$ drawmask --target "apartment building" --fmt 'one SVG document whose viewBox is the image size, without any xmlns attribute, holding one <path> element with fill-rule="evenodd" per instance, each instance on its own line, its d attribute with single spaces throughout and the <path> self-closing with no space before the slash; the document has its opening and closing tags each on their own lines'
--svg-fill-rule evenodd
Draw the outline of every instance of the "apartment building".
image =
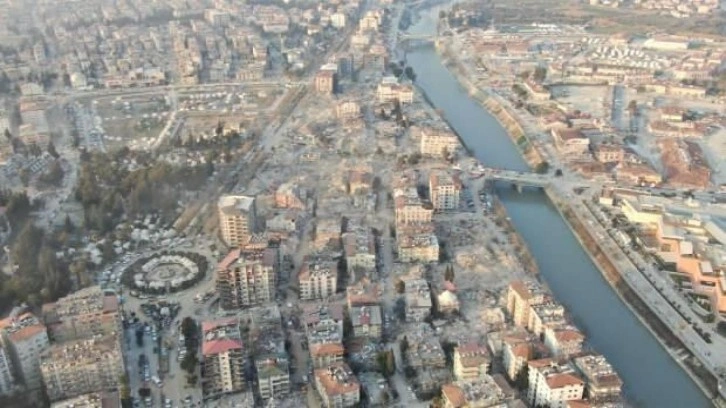
<svg viewBox="0 0 726 408">
<path fill-rule="evenodd" d="M 55 302 L 43 305 L 42 311 L 45 324 L 51 340 L 59 342 L 89 338 L 98 335 L 102 336 L 111 335 L 120 336 L 121 330 L 121 317 L 117 295 L 106 295 L 99 286 L 85 288 L 59 299 Z"/>
<path fill-rule="evenodd" d="M 268 247 L 263 249 L 254 249 L 250 250 L 236 249 L 231 251 L 219 264 L 217 270 L 217 291 L 220 297 L 220 305 L 226 309 L 235 309 L 271 301 L 275 294 L 278 270 L 277 265 L 278 249 Z"/>
<path fill-rule="evenodd" d="M 308 260 L 304 261 L 299 272 L 298 276 L 300 291 L 300 299 L 304 300 L 325 299 L 335 294 L 337 287 L 337 264 L 331 260 L 323 260 L 318 259 L 314 260 Z"/>
<path fill-rule="evenodd" d="M 358 269 L 365 271 L 373 270 L 376 266 L 376 255 L 375 238 L 370 230 L 366 228 L 359 228 L 352 231 L 342 234 L 342 239 L 344 254 L 346 262 L 346 266 L 348 273 L 352 274 Z"/>
<path fill-rule="evenodd" d="M 551 132 L 552 136 L 559 151 L 565 156 L 570 159 L 578 159 L 589 155 L 589 148 L 590 142 L 588 137 L 584 135 L 580 129 L 574 129 L 566 128 L 564 129 L 552 129 Z"/>
<path fill-rule="evenodd" d="M 398 189 L 394 191 L 394 197 L 396 224 L 399 225 L 426 224 L 431 222 L 433 213 L 433 207 L 429 204 L 425 204 L 419 197 L 415 187 L 405 189 Z"/>
<path fill-rule="evenodd" d="M 368 306 L 379 305 L 381 302 L 381 298 L 383 290 L 379 283 L 370 281 L 368 278 L 364 278 L 354 284 L 350 285 L 346 288 L 346 299 L 348 307 L 351 308 L 357 306 Z"/>
<path fill-rule="evenodd" d="M 457 136 L 451 132 L 443 130 L 430 128 L 416 128 L 413 132 L 414 135 L 418 135 L 420 139 L 420 151 L 423 156 L 436 156 L 441 157 L 445 154 L 454 154 L 460 146 L 460 144 Z"/>
<path fill-rule="evenodd" d="M 527 329 L 538 337 L 542 336 L 547 328 L 560 326 L 566 324 L 565 315 L 565 310 L 563 306 L 553 301 L 546 301 L 545 303 L 537 304 L 531 306 L 529 311 Z"/>
<path fill-rule="evenodd" d="M 431 292 L 428 283 L 425 279 L 411 279 L 405 281 L 405 291 L 404 295 L 405 303 L 405 320 L 408 322 L 422 322 L 431 314 L 432 306 Z"/>
<path fill-rule="evenodd" d="M 413 90 L 412 86 L 408 85 L 399 84 L 397 77 L 385 77 L 377 87 L 376 93 L 377 99 L 379 103 L 393 103 L 397 101 L 402 104 L 412 103 L 413 99 Z"/>
<path fill-rule="evenodd" d="M 345 100 L 338 103 L 335 108 L 335 114 L 338 119 L 351 119 L 360 117 L 361 113 L 361 109 L 359 104 L 355 101 L 351 100 Z"/>
<path fill-rule="evenodd" d="M 409 346 L 406 352 L 406 358 L 410 367 L 421 370 L 430 370 L 436 368 L 442 368 L 446 367 L 446 355 L 438 338 L 432 335 L 427 331 L 416 333 L 417 334 L 425 334 L 421 336 L 408 336 L 408 342 Z"/>
<path fill-rule="evenodd" d="M 501 403 L 505 400 L 505 395 L 498 383 L 491 376 L 485 375 L 476 381 L 464 382 L 466 381 L 457 381 L 453 383 L 443 385 L 441 389 L 444 408 L 476 408 L 514 406 Z"/>
<path fill-rule="evenodd" d="M 255 359 L 255 366 L 257 374 L 258 384 L 258 389 L 262 400 L 266 401 L 274 397 L 277 398 L 287 395 L 290 389 L 289 361 L 285 358 L 263 357 Z"/>
<path fill-rule="evenodd" d="M 16 386 L 12 363 L 9 348 L 5 346 L 5 345 L 0 337 L 0 396 L 10 394 L 14 391 Z"/>
<path fill-rule="evenodd" d="M 376 305 L 370 306 L 356 306 L 349 308 L 350 317 L 353 328 L 353 335 L 356 337 L 364 337 L 377 339 L 381 337 L 383 320 L 380 306 Z"/>
<path fill-rule="evenodd" d="M 482 378 L 488 373 L 490 362 L 489 352 L 485 346 L 473 342 L 471 343 L 463 344 L 454 348 L 453 365 L 453 371 L 457 380 L 472 380 Z"/>
<path fill-rule="evenodd" d="M 607 400 L 618 399 L 621 395 L 623 382 L 613 368 L 602 355 L 587 355 L 578 357 L 573 360 L 574 364 L 585 380 L 586 384 L 588 398 L 592 400 Z"/>
<path fill-rule="evenodd" d="M 429 188 L 431 201 L 435 210 L 440 212 L 455 211 L 459 209 L 462 184 L 457 175 L 452 175 L 444 170 L 432 170 L 429 179 Z"/>
<path fill-rule="evenodd" d="M 529 314 L 532 306 L 545 302 L 546 294 L 538 287 L 531 283 L 527 283 L 518 280 L 510 283 L 507 293 L 507 310 L 512 318 L 515 325 L 522 327 L 527 327 L 529 320 Z"/>
<path fill-rule="evenodd" d="M 287 182 L 280 185 L 275 192 L 275 206 L 279 208 L 298 209 L 302 210 L 306 207 L 307 197 L 307 192 L 303 188 L 292 182 Z"/>
<path fill-rule="evenodd" d="M 527 399 L 532 406 L 547 406 L 553 408 L 566 408 L 568 401 L 582 399 L 584 391 L 584 382 L 570 366 L 552 359 L 545 359 L 533 360 L 528 363 L 529 383 L 527 395 Z"/>
<path fill-rule="evenodd" d="M 202 322 L 202 332 L 203 336 L 202 347 L 202 390 L 205 396 L 210 396 L 244 391 L 245 382 L 244 377 L 244 362 L 246 357 L 240 333 L 239 322 L 237 318 L 219 320 Z"/>
<path fill-rule="evenodd" d="M 39 354 L 49 347 L 49 339 L 46 328 L 35 315 L 26 312 L 18 314 L 11 313 L 9 317 L 0 321 L 0 338 L 4 355 L 4 361 L 1 368 L 6 385 L 14 384 L 18 386 L 23 386 L 30 391 L 40 390 L 42 386 L 42 379 L 39 364 Z M 13 379 L 7 384 L 9 375 Z"/>
<path fill-rule="evenodd" d="M 84 394 L 118 388 L 120 377 L 125 373 L 123 356 L 116 336 L 110 335 L 91 339 L 74 340 L 52 346 L 40 354 L 40 368 L 48 397 L 53 401 L 78 396 Z"/>
<path fill-rule="evenodd" d="M 336 85 L 337 79 L 337 65 L 327 66 L 327 65 L 322 67 L 320 71 L 315 75 L 314 83 L 316 91 L 320 93 L 327 94 L 331 94 L 335 92 Z"/>
<path fill-rule="evenodd" d="M 574 327 L 570 326 L 561 326 L 557 327 L 549 327 L 545 329 L 544 336 L 544 343 L 552 355 L 557 357 L 564 356 L 571 356 L 579 353 L 582 351 L 582 347 L 585 337 L 581 332 Z"/>
<path fill-rule="evenodd" d="M 510 381 L 515 381 L 527 364 L 527 362 L 533 358 L 534 354 L 534 348 L 531 342 L 524 338 L 514 336 L 512 337 L 506 337 L 502 339 L 503 348 L 502 353 L 503 363 L 505 371 Z"/>
<path fill-rule="evenodd" d="M 332 364 L 343 360 L 344 349 L 343 344 L 343 324 L 344 316 L 342 304 L 333 303 L 331 304 L 312 304 L 303 306 L 303 320 L 312 362 L 314 368 L 322 368 Z"/>
<path fill-rule="evenodd" d="M 360 402 L 360 384 L 348 365 L 342 362 L 337 362 L 325 368 L 318 369 L 314 371 L 315 381 L 316 388 L 322 400 L 323 406 L 327 408 L 339 408 L 352 407 L 356 405 Z"/>
<path fill-rule="evenodd" d="M 416 262 L 431 263 L 439 261 L 439 245 L 437 236 L 432 232 L 427 231 L 414 228 L 399 228 L 397 232 L 397 252 L 400 262 Z"/>
<path fill-rule="evenodd" d="M 247 241 L 250 236 L 256 231 L 256 201 L 255 197 L 239 195 L 228 195 L 220 197 L 218 204 L 218 210 L 220 227 L 222 238 L 227 245 L 231 247 L 237 246 Z"/>
<path fill-rule="evenodd" d="M 253 361 L 258 377 L 257 386 L 259 394 L 264 401 L 271 398 L 285 395 L 290 391 L 289 358 L 285 348 L 285 336 L 282 326 L 282 321 L 279 309 L 274 305 L 269 306 L 256 308 L 249 311 L 251 348 L 250 354 L 254 356 Z"/>
<path fill-rule="evenodd" d="M 50 408 L 121 408 L 121 402 L 119 393 L 115 391 L 104 391 L 80 395 L 79 396 L 55 402 L 50 405 Z"/>
<path fill-rule="evenodd" d="M 620 163 L 624 161 L 625 156 L 625 152 L 623 146 L 617 144 L 609 143 L 599 143 L 592 147 L 593 154 L 596 160 L 602 163 Z"/>
</svg>

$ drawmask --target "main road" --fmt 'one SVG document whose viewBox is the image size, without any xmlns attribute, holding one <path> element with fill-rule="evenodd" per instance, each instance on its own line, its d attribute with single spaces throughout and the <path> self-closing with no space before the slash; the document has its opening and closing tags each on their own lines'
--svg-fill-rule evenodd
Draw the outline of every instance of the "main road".
<svg viewBox="0 0 726 408">
<path fill-rule="evenodd" d="M 696 385 L 645 327 L 621 301 L 575 238 L 557 210 L 542 192 L 519 193 L 511 189 L 501 189 L 500 196 L 515 226 L 528 245 L 539 266 L 540 273 L 558 300 L 568 308 L 576 323 L 586 334 L 591 345 L 608 359 L 625 382 L 624 391 L 629 400 L 639 406 L 660 408 L 703 407 L 712 405 Z M 443 111 L 445 117 L 477 159 L 486 166 L 524 172 L 530 170 L 500 124 L 462 89 L 458 82 L 444 66 L 433 49 L 418 49 L 407 54 L 408 64 L 413 67 L 417 75 L 417 84 L 426 94 L 435 107 Z M 422 15 L 422 19 L 409 30 L 414 33 L 431 32 L 435 27 L 437 10 Z"/>
</svg>

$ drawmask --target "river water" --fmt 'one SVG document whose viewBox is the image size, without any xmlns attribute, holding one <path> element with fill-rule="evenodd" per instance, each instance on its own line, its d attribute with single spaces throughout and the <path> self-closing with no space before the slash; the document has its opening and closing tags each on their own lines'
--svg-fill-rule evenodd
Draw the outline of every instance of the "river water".
<svg viewBox="0 0 726 408">
<path fill-rule="evenodd" d="M 587 335 L 589 344 L 605 356 L 623 379 L 626 398 L 635 406 L 653 408 L 692 408 L 713 406 L 692 380 L 623 303 L 603 277 L 545 194 L 538 191 L 525 191 L 521 194 L 510 188 L 502 188 L 498 193 L 516 228 L 526 242 L 538 265 L 542 277 L 558 300 L 565 305 L 579 328 Z M 437 53 L 431 48 L 422 48 L 407 52 L 407 63 L 415 70 L 418 85 L 426 94 L 433 105 L 439 109 L 477 159 L 487 166 L 521 171 L 529 168 L 501 125 L 464 90 L 443 64 Z M 421 33 L 432 32 L 438 11 L 434 9 L 423 14 L 408 32 Z"/>
</svg>

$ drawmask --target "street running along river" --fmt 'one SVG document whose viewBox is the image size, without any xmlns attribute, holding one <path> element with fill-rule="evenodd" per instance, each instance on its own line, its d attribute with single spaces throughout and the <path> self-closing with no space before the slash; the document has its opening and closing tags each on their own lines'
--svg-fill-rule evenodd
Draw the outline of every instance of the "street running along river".
<svg viewBox="0 0 726 408">
<path fill-rule="evenodd" d="M 692 380 L 620 299 L 581 246 L 557 210 L 543 192 L 525 190 L 521 193 L 509 188 L 500 188 L 498 193 L 515 227 L 527 244 L 539 267 L 540 274 L 555 296 L 568 310 L 577 325 L 586 333 L 588 342 L 612 364 L 624 382 L 624 391 L 627 398 L 634 406 L 653 408 L 684 408 L 711 407 L 711 403 Z M 417 84 L 425 93 L 431 103 L 439 110 L 476 158 L 487 166 L 521 171 L 530 169 L 498 121 L 469 96 L 443 64 L 442 60 L 433 48 L 420 48 L 407 53 L 406 60 L 416 73 Z M 434 32 L 436 24 L 437 9 L 422 13 L 420 20 L 409 28 L 409 32 L 419 33 Z"/>
</svg>

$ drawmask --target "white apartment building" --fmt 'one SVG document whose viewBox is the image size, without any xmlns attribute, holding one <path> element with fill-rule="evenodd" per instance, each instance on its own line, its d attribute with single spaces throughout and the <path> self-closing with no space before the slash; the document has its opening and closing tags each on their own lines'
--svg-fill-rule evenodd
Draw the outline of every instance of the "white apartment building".
<svg viewBox="0 0 726 408">
<path fill-rule="evenodd" d="M 331 261 L 306 261 L 303 264 L 298 275 L 300 290 L 300 300 L 326 299 L 336 293 L 337 286 L 337 266 L 335 262 Z"/>
<path fill-rule="evenodd" d="M 457 175 L 452 175 L 443 170 L 433 170 L 430 175 L 429 180 L 430 195 L 431 201 L 436 211 L 455 211 L 459 209 L 460 201 L 460 197 L 462 185 Z"/>
<path fill-rule="evenodd" d="M 222 238 L 229 247 L 237 246 L 246 242 L 249 237 L 255 232 L 256 220 L 256 202 L 255 197 L 236 195 L 221 196 L 218 202 L 219 221 Z"/>
<path fill-rule="evenodd" d="M 423 156 L 442 156 L 445 152 L 451 154 L 455 153 L 460 144 L 456 135 L 450 132 L 428 128 L 418 128 L 417 132 L 420 138 L 420 151 Z"/>
<path fill-rule="evenodd" d="M 18 376 L 15 382 L 24 385 L 27 390 L 31 391 L 40 390 L 42 383 L 39 355 L 49 347 L 49 340 L 46 328 L 32 313 L 25 313 L 15 317 L 10 317 L 3 320 L 0 324 L 2 339 L 14 368 L 14 372 Z"/>
<path fill-rule="evenodd" d="M 376 93 L 377 99 L 379 103 L 392 103 L 396 101 L 402 104 L 410 104 L 413 100 L 413 90 L 412 86 L 408 85 L 399 84 L 397 78 L 393 77 L 385 77 L 377 87 Z"/>
<path fill-rule="evenodd" d="M 527 398 L 531 406 L 546 406 L 552 408 L 567 408 L 568 401 L 582 399 L 584 390 L 584 382 L 569 365 L 558 362 L 552 359 L 547 358 L 545 359 L 535 360 L 528 362 L 529 370 L 529 384 Z"/>
</svg>

